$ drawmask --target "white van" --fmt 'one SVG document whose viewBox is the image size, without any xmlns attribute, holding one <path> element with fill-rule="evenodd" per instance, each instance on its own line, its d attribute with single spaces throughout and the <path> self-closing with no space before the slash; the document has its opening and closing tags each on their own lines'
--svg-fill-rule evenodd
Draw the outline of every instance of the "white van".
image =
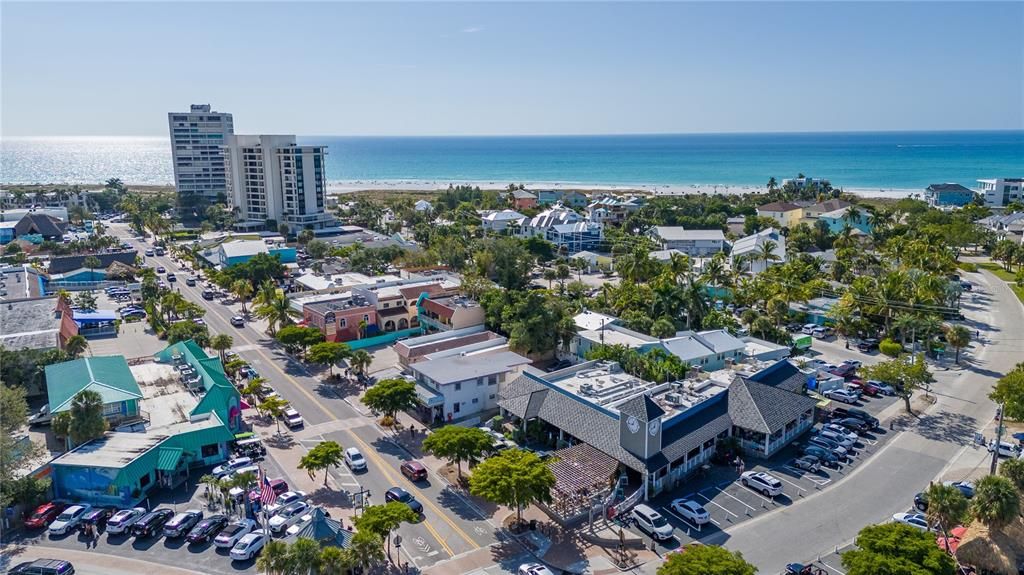
<svg viewBox="0 0 1024 575">
<path fill-rule="evenodd" d="M 651 535 L 654 539 L 661 540 L 671 539 L 674 534 L 674 529 L 667 519 L 652 508 L 644 504 L 638 504 L 631 510 L 631 515 L 641 529 Z"/>
<path fill-rule="evenodd" d="M 351 447 L 346 449 L 344 457 L 346 465 L 354 471 L 363 471 L 367 469 L 366 459 L 356 447 Z"/>
</svg>

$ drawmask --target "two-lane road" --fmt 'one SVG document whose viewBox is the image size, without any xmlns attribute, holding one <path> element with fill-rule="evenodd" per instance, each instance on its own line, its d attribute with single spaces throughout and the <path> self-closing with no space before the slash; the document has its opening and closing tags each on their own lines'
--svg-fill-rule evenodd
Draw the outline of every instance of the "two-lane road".
<svg viewBox="0 0 1024 575">
<path fill-rule="evenodd" d="M 202 286 L 186 286 L 184 280 L 189 273 L 177 266 L 169 256 L 149 256 L 146 262 L 151 265 L 161 265 L 178 275 L 178 281 L 171 286 L 188 299 L 202 306 L 206 311 L 204 318 L 212 334 L 226 333 L 234 338 L 234 351 L 253 366 L 272 386 L 302 414 L 308 428 L 343 420 L 345 429 L 330 431 L 306 439 L 332 439 L 346 447 L 357 446 L 369 460 L 368 472 L 351 476 L 362 488 L 371 491 L 371 503 L 383 503 L 385 491 L 397 485 L 413 494 L 424 506 L 423 520 L 415 524 L 404 525 L 396 532 L 403 537 L 402 554 L 420 568 L 465 552 L 492 544 L 496 541 L 494 528 L 481 513 L 433 473 L 427 482 L 411 483 L 400 472 L 401 463 L 409 458 L 408 454 L 388 439 L 388 434 L 354 408 L 329 385 L 324 383 L 308 371 L 306 367 L 286 354 L 274 340 L 262 332 L 263 322 L 254 322 L 241 328 L 231 327 L 230 318 L 238 313 L 234 307 L 202 298 Z M 114 233 L 145 250 L 146 245 L 131 237 L 125 226 L 114 226 Z M 335 475 L 339 486 L 352 479 Z M 284 469 L 289 475 L 297 470 Z"/>
</svg>

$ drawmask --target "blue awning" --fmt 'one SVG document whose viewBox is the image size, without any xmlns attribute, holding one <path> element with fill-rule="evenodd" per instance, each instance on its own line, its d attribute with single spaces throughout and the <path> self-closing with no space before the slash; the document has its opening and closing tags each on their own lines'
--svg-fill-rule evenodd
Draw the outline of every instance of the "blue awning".
<svg viewBox="0 0 1024 575">
<path fill-rule="evenodd" d="M 432 390 L 421 385 L 417 384 L 416 387 L 416 392 L 420 403 L 428 407 L 440 406 L 444 404 L 444 397 Z"/>
<path fill-rule="evenodd" d="M 117 319 L 116 312 L 111 310 L 98 310 L 90 312 L 75 311 L 73 315 L 73 319 L 80 324 L 107 322 L 112 322 Z"/>
</svg>

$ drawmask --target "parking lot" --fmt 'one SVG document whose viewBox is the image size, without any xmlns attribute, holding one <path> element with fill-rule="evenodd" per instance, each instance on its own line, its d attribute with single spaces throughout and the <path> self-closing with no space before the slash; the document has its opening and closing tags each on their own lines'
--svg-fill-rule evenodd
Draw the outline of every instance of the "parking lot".
<svg viewBox="0 0 1024 575">
<path fill-rule="evenodd" d="M 721 543 L 725 538 L 724 530 L 755 517 L 786 507 L 800 499 L 827 488 L 860 465 L 881 447 L 892 434 L 885 426 L 860 436 L 849 458 L 830 467 L 823 466 L 815 473 L 794 467 L 793 462 L 799 455 L 800 444 L 811 437 L 810 432 L 800 437 L 797 441 L 766 461 L 756 462 L 745 460 L 745 471 L 765 471 L 783 483 L 783 493 L 775 497 L 768 497 L 740 483 L 738 468 L 731 466 L 715 466 L 703 477 L 693 476 L 672 492 L 661 495 L 648 503 L 668 519 L 675 529 L 675 538 L 656 544 L 656 551 L 664 553 L 695 541 L 706 543 Z M 710 522 L 700 525 L 693 524 L 672 509 L 671 502 L 677 499 L 690 499 L 702 505 L 709 512 Z M 633 525 L 628 528 L 649 543 L 650 536 Z"/>
</svg>

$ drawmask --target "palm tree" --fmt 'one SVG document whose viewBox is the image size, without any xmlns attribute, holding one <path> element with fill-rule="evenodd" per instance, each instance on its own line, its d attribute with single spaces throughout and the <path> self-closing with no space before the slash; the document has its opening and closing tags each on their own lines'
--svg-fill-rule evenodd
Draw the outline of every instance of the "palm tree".
<svg viewBox="0 0 1024 575">
<path fill-rule="evenodd" d="M 251 405 L 256 408 L 258 412 L 261 412 L 260 407 L 257 403 L 256 399 L 259 392 L 261 391 L 266 380 L 261 377 L 256 377 L 248 381 L 240 390 L 241 395 L 249 399 Z"/>
<path fill-rule="evenodd" d="M 902 345 L 906 347 L 907 335 L 909 331 L 912 335 L 918 325 L 918 319 L 913 314 L 907 313 L 900 313 L 895 318 L 892 324 L 892 328 L 899 331 Z"/>
<path fill-rule="evenodd" d="M 955 351 L 955 362 L 959 365 L 960 350 L 970 343 L 970 331 L 965 327 L 961 325 L 947 327 L 945 334 L 948 343 L 954 347 Z"/>
<path fill-rule="evenodd" d="M 271 335 L 275 335 L 277 330 L 293 323 L 292 317 L 297 317 L 301 314 L 291 307 L 291 302 L 285 294 L 276 295 L 272 300 L 257 307 L 255 311 L 257 317 L 268 321 L 268 325 Z"/>
<path fill-rule="evenodd" d="M 767 189 L 769 193 L 774 192 L 777 188 L 777 182 L 776 178 L 773 176 L 771 177 L 770 177 L 767 183 Z"/>
<path fill-rule="evenodd" d="M 349 569 L 354 566 L 351 555 L 347 551 L 337 547 L 331 546 L 325 546 L 320 553 L 320 566 L 319 575 L 346 575 Z"/>
<path fill-rule="evenodd" d="M 288 545 L 282 541 L 272 540 L 266 543 L 261 552 L 256 562 L 256 568 L 269 575 L 284 575 L 288 569 Z"/>
<path fill-rule="evenodd" d="M 352 563 L 363 568 L 365 573 L 369 566 L 379 563 L 384 559 L 384 553 L 382 537 L 371 531 L 358 531 L 351 541 L 348 549 Z"/>
<path fill-rule="evenodd" d="M 858 206 L 855 204 L 848 207 L 842 218 L 843 221 L 849 226 L 854 226 L 861 220 L 862 212 Z"/>
<path fill-rule="evenodd" d="M 72 358 L 76 358 L 82 354 L 88 348 L 89 344 L 86 338 L 83 336 L 77 334 L 67 339 L 65 343 L 64 349 Z"/>
<path fill-rule="evenodd" d="M 692 263 L 688 255 L 678 252 L 674 252 L 670 254 L 668 262 L 668 269 L 674 281 L 678 283 L 682 282 L 684 277 L 690 273 L 692 269 Z"/>
<path fill-rule="evenodd" d="M 287 401 L 278 396 L 269 396 L 260 403 L 260 410 L 264 412 L 275 420 L 277 424 L 277 433 L 280 434 L 280 419 L 283 415 L 284 411 L 289 405 Z"/>
<path fill-rule="evenodd" d="M 1020 497 L 1011 480 L 1005 477 L 997 475 L 988 475 L 978 481 L 975 490 L 975 496 L 972 501 L 971 510 L 974 517 L 991 528 L 999 528 L 1008 524 L 1020 514 Z"/>
<path fill-rule="evenodd" d="M 260 285 L 257 293 L 253 300 L 255 304 L 262 305 L 270 303 L 277 297 L 278 289 L 271 280 L 267 280 L 260 284 Z"/>
<path fill-rule="evenodd" d="M 549 282 L 549 291 L 552 287 L 552 283 L 557 277 L 555 270 L 550 268 L 546 268 L 543 273 L 543 279 Z"/>
<path fill-rule="evenodd" d="M 368 325 L 367 321 L 365 319 L 361 319 L 358 325 L 359 340 L 366 336 L 365 335 Z"/>
<path fill-rule="evenodd" d="M 774 252 L 778 247 L 777 241 L 767 240 L 758 247 L 758 255 L 760 260 L 764 262 L 766 271 L 770 262 L 779 260 L 781 258 Z"/>
<path fill-rule="evenodd" d="M 948 540 L 948 533 L 950 528 L 963 522 L 968 515 L 969 503 L 959 488 L 950 485 L 938 484 L 933 484 L 927 489 L 927 500 L 928 504 L 926 515 L 929 523 L 938 526 L 944 536 L 944 540 Z"/>
<path fill-rule="evenodd" d="M 308 538 L 300 538 L 289 546 L 288 553 L 288 563 L 289 571 L 298 575 L 311 575 L 319 573 L 321 560 L 321 551 L 320 544 L 315 540 Z"/>
<path fill-rule="evenodd" d="M 373 358 L 367 351 L 360 349 L 352 352 L 348 360 L 349 363 L 357 374 L 365 374 L 365 370 L 371 365 Z"/>
<path fill-rule="evenodd" d="M 243 314 L 247 313 L 246 306 L 247 298 L 251 295 L 253 290 L 252 285 L 248 280 L 240 279 L 231 284 L 231 292 L 241 301 L 241 310 Z"/>
<path fill-rule="evenodd" d="M 220 357 L 222 364 L 225 360 L 225 352 L 233 346 L 233 338 L 227 334 L 219 334 L 210 339 L 210 348 L 219 352 Z"/>
<path fill-rule="evenodd" d="M 90 255 L 83 259 L 82 265 L 90 270 L 90 281 L 92 281 L 95 268 L 96 269 L 102 267 L 102 263 L 97 257 Z"/>
</svg>

